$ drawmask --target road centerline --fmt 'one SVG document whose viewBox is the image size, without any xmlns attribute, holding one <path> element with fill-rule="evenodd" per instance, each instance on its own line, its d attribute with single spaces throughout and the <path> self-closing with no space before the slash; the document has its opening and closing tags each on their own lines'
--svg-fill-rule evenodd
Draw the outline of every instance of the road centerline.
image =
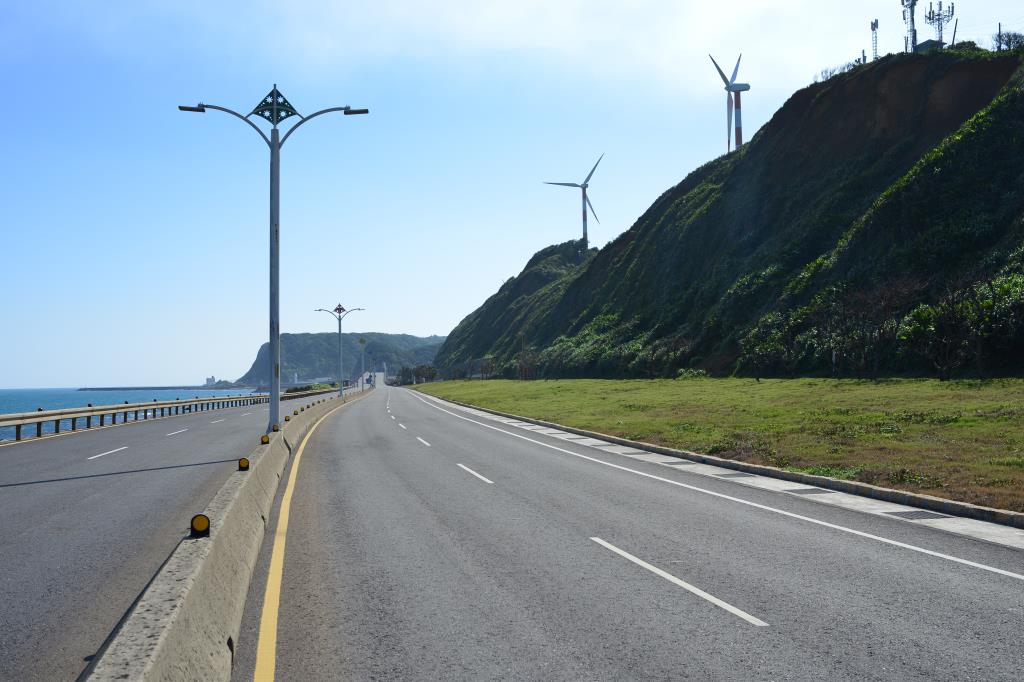
<svg viewBox="0 0 1024 682">
<path fill-rule="evenodd" d="M 430 447 L 430 443 L 426 441 L 422 438 L 420 437 L 416 437 L 418 441 L 419 441 L 424 445 L 428 447 Z"/>
<path fill-rule="evenodd" d="M 187 431 L 190 429 L 186 428 L 166 434 L 167 437 L 173 436 Z"/>
<path fill-rule="evenodd" d="M 589 537 L 592 541 L 619 555 L 637 565 L 707 601 L 755 626 L 762 627 L 768 627 L 767 623 L 692 585 L 671 574 L 666 572 L 611 544 L 598 537 Z"/>
<path fill-rule="evenodd" d="M 214 420 L 209 423 L 213 424 L 218 423 L 225 421 L 225 419 L 217 419 L 219 420 Z"/>
<path fill-rule="evenodd" d="M 493 485 L 493 481 L 489 479 L 474 471 L 468 467 L 460 463 L 457 463 L 457 466 L 474 476 L 488 484 Z"/>
<path fill-rule="evenodd" d="M 398 424 L 403 430 L 407 430 L 407 428 L 404 424 L 400 423 Z"/>
<path fill-rule="evenodd" d="M 119 452 L 128 449 L 128 446 L 123 446 L 118 448 L 92 456 L 91 456 L 86 459 L 91 460 L 111 454 Z"/>
</svg>

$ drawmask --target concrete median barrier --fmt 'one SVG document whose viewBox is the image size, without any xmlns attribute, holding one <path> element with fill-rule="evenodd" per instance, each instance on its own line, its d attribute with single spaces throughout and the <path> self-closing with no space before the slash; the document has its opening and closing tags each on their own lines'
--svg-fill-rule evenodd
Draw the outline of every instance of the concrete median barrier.
<svg viewBox="0 0 1024 682">
<path fill-rule="evenodd" d="M 278 486 L 291 454 L 315 423 L 336 409 L 356 402 L 369 393 L 362 393 L 343 403 L 335 398 L 311 402 L 278 433 L 272 435 L 269 444 L 257 446 L 249 456 L 249 471 L 235 471 L 203 512 L 210 518 L 209 537 L 185 537 L 140 597 L 98 658 L 86 680 L 230 680 L 235 648 L 248 589 Z M 183 529 L 189 520 L 182 519 Z"/>
</svg>

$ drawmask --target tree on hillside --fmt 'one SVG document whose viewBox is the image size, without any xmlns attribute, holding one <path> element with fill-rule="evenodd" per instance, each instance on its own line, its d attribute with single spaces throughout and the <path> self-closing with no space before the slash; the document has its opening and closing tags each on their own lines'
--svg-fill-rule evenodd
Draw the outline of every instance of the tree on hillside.
<svg viewBox="0 0 1024 682">
<path fill-rule="evenodd" d="M 1005 50 L 1015 50 L 1024 47 L 1024 33 L 1011 31 L 993 34 L 993 48 L 998 51 Z"/>
<path fill-rule="evenodd" d="M 969 297 L 965 289 L 952 289 L 944 298 L 934 305 L 920 304 L 903 319 L 900 329 L 900 339 L 910 349 L 920 354 L 932 364 L 940 381 L 948 381 L 956 370 L 967 360 L 971 352 L 971 342 L 973 335 L 970 317 Z"/>
<path fill-rule="evenodd" d="M 426 382 L 433 381 L 437 375 L 437 370 L 433 365 L 425 364 L 417 366 L 412 370 L 417 382 Z"/>
</svg>

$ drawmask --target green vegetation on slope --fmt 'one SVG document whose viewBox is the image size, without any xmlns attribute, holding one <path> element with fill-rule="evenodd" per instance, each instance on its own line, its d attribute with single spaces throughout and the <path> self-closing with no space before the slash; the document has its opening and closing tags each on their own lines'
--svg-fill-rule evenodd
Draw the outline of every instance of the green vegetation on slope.
<svg viewBox="0 0 1024 682">
<path fill-rule="evenodd" d="M 373 366 L 371 361 L 376 360 L 379 369 L 384 361 L 395 370 L 403 365 L 431 364 L 445 336 L 418 337 L 402 334 L 362 333 L 347 333 L 342 334 L 343 344 L 344 376 L 347 380 L 359 376 L 361 347 L 358 342 L 361 337 L 366 340 L 365 352 L 367 372 Z M 325 332 L 312 334 L 281 334 L 282 378 L 288 383 L 297 372 L 300 382 L 322 377 L 336 379 L 338 358 L 338 333 Z M 269 381 L 269 345 L 264 343 L 260 348 L 251 369 L 236 382 L 245 385 L 267 385 Z"/>
<path fill-rule="evenodd" d="M 417 386 L 419 390 L 470 404 L 651 443 L 724 457 L 913 491 L 995 507 L 1024 511 L 1024 380 L 1009 379 L 980 382 L 897 379 L 880 382 L 821 379 L 704 379 L 680 380 L 447 381 Z"/>
<path fill-rule="evenodd" d="M 491 356 L 498 375 L 515 376 L 527 365 L 539 376 L 673 376 L 680 368 L 700 368 L 714 374 L 868 376 L 929 373 L 945 379 L 965 372 L 1019 372 L 1024 351 L 1024 102 L 1019 55 L 946 50 L 928 55 L 893 55 L 796 92 L 746 147 L 702 166 L 656 200 L 631 229 L 581 263 L 564 262 L 538 277 L 534 270 L 548 248 L 455 329 L 437 355 L 441 369 L 472 366 Z"/>
</svg>

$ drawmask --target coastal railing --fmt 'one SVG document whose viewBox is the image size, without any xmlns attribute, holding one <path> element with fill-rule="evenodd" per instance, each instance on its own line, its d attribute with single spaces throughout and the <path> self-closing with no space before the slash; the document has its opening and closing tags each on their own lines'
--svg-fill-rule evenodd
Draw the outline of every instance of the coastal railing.
<svg viewBox="0 0 1024 682">
<path fill-rule="evenodd" d="M 160 401 L 93 406 L 47 410 L 41 408 L 34 412 L 0 414 L 0 430 L 13 428 L 16 442 L 23 440 L 28 432 L 35 437 L 60 433 L 64 430 L 75 431 L 134 421 L 141 421 L 197 412 L 267 403 L 270 399 L 265 393 L 234 396 L 197 397 L 193 399 Z M 303 398 L 337 391 L 337 389 L 322 389 L 311 391 L 281 394 L 282 401 Z M 52 425 L 50 429 L 45 428 L 48 424 Z"/>
</svg>

